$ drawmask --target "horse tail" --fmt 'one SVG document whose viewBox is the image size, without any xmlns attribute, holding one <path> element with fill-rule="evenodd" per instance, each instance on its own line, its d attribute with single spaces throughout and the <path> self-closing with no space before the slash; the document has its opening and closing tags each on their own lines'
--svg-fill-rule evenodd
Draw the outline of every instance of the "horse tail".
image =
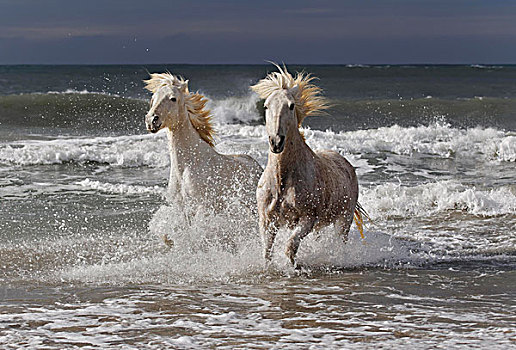
<svg viewBox="0 0 516 350">
<path fill-rule="evenodd" d="M 364 222 L 363 219 L 364 217 L 369 220 L 371 219 L 365 210 L 361 205 L 359 202 L 357 202 L 354 213 L 354 221 L 360 233 L 362 239 L 366 238 L 365 237 L 363 233 Z"/>
</svg>

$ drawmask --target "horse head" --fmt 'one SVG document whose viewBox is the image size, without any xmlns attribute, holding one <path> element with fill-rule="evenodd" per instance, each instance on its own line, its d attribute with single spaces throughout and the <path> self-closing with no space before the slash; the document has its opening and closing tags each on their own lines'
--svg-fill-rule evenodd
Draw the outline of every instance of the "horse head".
<svg viewBox="0 0 516 350">
<path fill-rule="evenodd" d="M 268 136 L 270 150 L 274 153 L 280 153 L 283 151 L 288 133 L 291 128 L 298 128 L 298 120 L 296 116 L 296 101 L 295 97 L 298 92 L 298 87 L 297 85 L 289 89 L 283 89 L 274 91 L 265 101 L 264 105 L 265 111 L 266 128 Z"/>
<path fill-rule="evenodd" d="M 302 72 L 297 73 L 295 77 L 290 74 L 285 66 L 282 67 L 274 63 L 279 72 L 271 72 L 266 77 L 250 88 L 265 100 L 264 106 L 266 111 L 266 127 L 269 138 L 269 142 L 270 150 L 274 153 L 281 153 L 287 141 L 286 139 L 289 135 L 289 130 L 300 127 L 305 117 L 315 115 L 330 107 L 326 100 L 321 94 L 321 89 L 310 83 L 316 78 Z"/>
<path fill-rule="evenodd" d="M 185 97 L 188 93 L 188 80 L 184 80 L 176 77 L 170 74 L 152 74 L 151 79 L 146 81 L 146 88 L 153 93 L 150 103 L 150 108 L 145 117 L 145 122 L 148 130 L 153 133 L 165 128 L 173 129 L 183 122 L 186 114 L 185 101 Z"/>
</svg>

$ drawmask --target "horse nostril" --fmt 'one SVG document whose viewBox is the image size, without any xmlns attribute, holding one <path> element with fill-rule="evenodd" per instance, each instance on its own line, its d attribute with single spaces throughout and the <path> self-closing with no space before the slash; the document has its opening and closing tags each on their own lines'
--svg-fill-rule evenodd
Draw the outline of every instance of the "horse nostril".
<svg viewBox="0 0 516 350">
<path fill-rule="evenodd" d="M 159 120 L 159 117 L 158 116 L 154 116 L 154 118 L 152 120 L 152 124 L 157 124 Z"/>
</svg>

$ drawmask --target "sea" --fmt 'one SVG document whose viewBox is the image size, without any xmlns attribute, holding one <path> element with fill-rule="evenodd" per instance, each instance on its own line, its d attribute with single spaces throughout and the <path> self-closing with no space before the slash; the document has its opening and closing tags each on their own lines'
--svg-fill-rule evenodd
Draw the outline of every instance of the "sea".
<svg viewBox="0 0 516 350">
<path fill-rule="evenodd" d="M 354 225 L 345 244 L 331 226 L 308 236 L 302 243 L 298 255 L 301 270 L 293 270 L 283 252 L 288 230 L 279 231 L 271 265 L 265 266 L 256 218 L 237 208 L 228 213 L 197 212 L 181 230 L 174 224 L 183 219 L 182 208 L 167 200 L 166 191 L 170 168 L 166 132 L 147 133 L 144 120 L 151 99 L 142 82 L 152 73 L 169 71 L 189 79 L 190 90 L 206 95 L 217 133 L 216 151 L 226 154 L 247 154 L 266 166 L 268 147 L 260 99 L 248 88 L 275 68 L 271 65 L 23 65 L 0 66 L 0 349 L 427 349 L 516 349 L 516 65 L 346 65 L 288 66 L 288 70 L 311 73 L 332 105 L 325 115 L 306 118 L 303 129 L 307 144 L 314 150 L 332 149 L 342 154 L 356 169 L 360 187 L 359 201 L 369 214 L 363 240 Z M 171 248 L 161 240 L 166 233 L 175 242 Z"/>
</svg>

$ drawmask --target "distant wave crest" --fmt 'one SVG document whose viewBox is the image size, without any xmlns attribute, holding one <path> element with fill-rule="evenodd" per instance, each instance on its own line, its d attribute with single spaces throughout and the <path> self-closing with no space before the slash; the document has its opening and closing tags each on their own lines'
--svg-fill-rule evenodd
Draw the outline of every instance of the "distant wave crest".
<svg viewBox="0 0 516 350">
<path fill-rule="evenodd" d="M 335 149 L 343 154 L 356 155 L 384 152 L 400 155 L 424 154 L 446 158 L 459 157 L 485 161 L 512 162 L 516 161 L 516 135 L 491 128 L 456 129 L 444 124 L 404 128 L 399 126 L 344 132 L 323 131 L 308 129 L 303 130 L 308 143 L 313 149 Z M 61 164 L 69 162 L 86 163 L 90 162 L 105 163 L 113 166 L 126 167 L 148 166 L 153 167 L 165 167 L 169 165 L 168 145 L 164 132 L 156 135 L 141 135 L 88 138 L 66 138 L 47 141 L 29 140 L 0 144 L 0 164 L 34 165 L 43 164 Z M 218 134 L 217 149 L 223 153 L 247 153 L 256 158 L 265 166 L 267 152 L 265 127 L 261 126 L 221 124 L 217 124 Z"/>
</svg>

